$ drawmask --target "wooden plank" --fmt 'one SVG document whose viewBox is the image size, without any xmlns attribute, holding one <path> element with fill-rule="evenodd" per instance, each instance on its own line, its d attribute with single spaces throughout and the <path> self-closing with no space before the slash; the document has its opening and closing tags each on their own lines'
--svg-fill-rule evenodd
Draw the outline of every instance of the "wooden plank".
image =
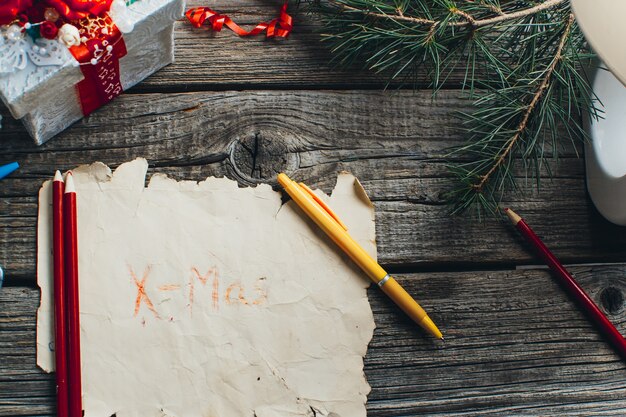
<svg viewBox="0 0 626 417">
<path fill-rule="evenodd" d="M 360 178 L 376 206 L 379 255 L 381 262 L 391 267 L 456 268 L 469 265 L 508 265 L 538 262 L 508 223 L 489 219 L 482 223 L 475 219 L 449 216 L 443 195 L 454 184 L 446 168 L 445 155 L 449 147 L 462 142 L 455 113 L 468 107 L 458 91 L 445 91 L 433 102 L 428 92 L 397 91 L 392 93 L 369 91 L 305 91 L 289 92 L 257 91 L 253 92 L 206 92 L 179 94 L 147 94 L 127 95 L 77 124 L 44 146 L 34 148 L 17 123 L 9 121 L 5 127 L 9 137 L 0 143 L 3 161 L 18 160 L 23 168 L 2 182 L 0 193 L 0 262 L 6 269 L 8 280 L 30 279 L 35 273 L 36 216 L 37 192 L 43 181 L 51 176 L 55 169 L 66 169 L 98 160 L 113 166 L 138 157 L 146 157 L 151 163 L 150 173 L 163 172 L 179 179 L 201 180 L 210 175 L 227 176 L 247 185 L 275 181 L 276 174 L 282 170 L 328 192 L 332 189 L 337 172 L 348 169 Z M 570 152 L 563 157 L 555 178 L 544 182 L 539 194 L 522 185 L 520 194 L 508 196 L 505 200 L 524 216 L 555 252 L 567 262 L 614 262 L 626 259 L 626 229 L 613 226 L 599 216 L 586 195 L 583 162 Z"/>
<path fill-rule="evenodd" d="M 603 340 L 545 270 L 518 270 L 510 271 L 421 273 L 401 275 L 397 279 L 417 297 L 444 332 L 446 341 L 442 344 L 425 335 L 376 289 L 370 287 L 369 296 L 377 326 L 365 360 L 365 372 L 372 389 L 367 407 L 369 416 L 446 415 L 566 415 L 573 416 L 622 415 L 626 407 L 626 387 L 623 382 L 626 365 Z M 0 358 L 0 415 L 53 415 L 53 378 L 35 368 L 35 315 L 39 297 L 37 290 L 9 287 L 0 291 Z M 580 283 L 604 310 L 612 312 L 608 317 L 626 334 L 626 306 L 623 301 L 626 290 L 626 264 L 621 265 L 571 268 Z"/>
<path fill-rule="evenodd" d="M 176 23 L 175 38 L 176 62 L 162 70 L 139 85 L 134 91 L 191 91 L 236 88 L 312 88 L 316 89 L 365 87 L 378 88 L 386 86 L 387 78 L 353 66 L 349 69 L 341 68 L 331 62 L 332 58 L 329 45 L 321 40 L 320 34 L 322 26 L 314 15 L 307 12 L 309 6 L 290 4 L 288 11 L 294 18 L 294 29 L 289 38 L 268 40 L 263 36 L 241 38 L 226 28 L 220 33 L 211 33 L 204 29 L 195 29 L 184 19 Z M 268 21 L 278 16 L 282 1 L 238 0 L 224 4 L 209 4 L 200 0 L 188 1 L 188 8 L 208 5 L 216 11 L 228 15 L 245 28 L 250 28 L 262 21 Z M 450 85 L 458 85 L 463 76 L 460 72 L 450 79 Z M 419 85 L 428 85 L 426 74 L 419 74 Z"/>
<path fill-rule="evenodd" d="M 263 88 L 274 89 L 297 88 L 327 89 L 362 88 L 380 88 L 385 86 L 388 80 L 386 76 L 376 74 L 355 65 L 348 69 L 339 67 L 331 61 L 333 57 L 330 51 L 330 45 L 321 41 L 322 26 L 316 17 L 308 12 L 307 6 L 303 3 L 299 8 L 296 4 L 289 5 L 289 12 L 294 18 L 294 31 L 287 40 L 268 40 L 263 36 L 241 38 L 226 28 L 220 33 L 211 33 L 204 29 L 195 29 L 184 19 L 176 23 L 175 36 L 175 48 L 176 62 L 139 84 L 133 91 L 185 91 Z M 229 15 L 239 24 L 249 29 L 262 21 L 268 21 L 278 16 L 282 0 L 237 0 L 223 4 L 198 0 L 187 1 L 188 7 L 208 6 L 221 13 Z M 447 80 L 447 86 L 458 86 L 464 77 L 464 71 L 458 69 Z M 422 70 L 416 77 L 417 86 L 428 86 L 430 81 Z"/>
<path fill-rule="evenodd" d="M 163 91 L 195 91 L 237 89 L 321 89 L 384 88 L 388 78 L 355 66 L 348 69 L 341 67 L 331 62 L 333 58 L 328 44 L 320 41 L 319 25 L 299 23 L 288 40 L 268 40 L 261 36 L 250 38 L 240 38 L 228 30 L 215 34 L 208 33 L 203 29 L 195 29 L 185 22 L 177 22 L 175 33 L 175 63 L 166 67 L 133 88 L 132 92 Z M 429 82 L 425 74 L 420 72 L 416 86 L 428 86 Z M 460 73 L 449 79 L 449 85 L 457 86 L 462 79 Z M 277 14 L 277 7 L 268 13 L 257 16 L 258 20 Z"/>
</svg>

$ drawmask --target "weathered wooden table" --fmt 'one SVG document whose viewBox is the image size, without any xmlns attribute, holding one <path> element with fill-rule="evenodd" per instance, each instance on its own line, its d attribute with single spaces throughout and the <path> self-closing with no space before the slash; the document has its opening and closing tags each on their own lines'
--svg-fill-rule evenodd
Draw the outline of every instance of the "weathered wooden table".
<svg viewBox="0 0 626 417">
<path fill-rule="evenodd" d="M 151 173 L 162 172 L 179 179 L 199 180 L 211 175 L 233 177 L 244 186 L 273 181 L 280 170 L 330 192 L 337 171 L 348 170 L 359 177 L 375 204 L 380 261 L 417 297 L 447 336 L 443 347 L 412 324 L 375 288 L 369 294 L 377 327 L 365 361 L 365 372 L 372 388 L 367 407 L 371 416 L 474 415 L 626 415 L 626 363 L 618 357 L 571 302 L 508 223 L 492 219 L 484 221 L 449 216 L 442 196 L 451 183 L 443 157 L 447 148 L 462 141 L 455 112 L 467 108 L 454 77 L 434 101 L 429 90 L 380 90 L 385 81 L 365 72 L 333 69 L 328 63 L 330 54 L 319 41 L 313 17 L 298 13 L 294 32 L 287 42 L 239 38 L 228 32 L 210 35 L 179 21 L 176 33 L 177 63 L 163 70 L 40 148 L 32 145 L 24 130 L 6 114 L 0 142 L 0 163 L 18 160 L 23 168 L 0 183 L 0 263 L 5 266 L 6 285 L 0 292 L 0 415 L 54 415 L 54 379 L 37 368 L 35 360 L 35 322 L 39 296 L 35 275 L 37 193 L 41 183 L 58 170 L 98 161 L 114 166 L 139 156 L 149 159 Z M 543 182 L 540 193 L 525 187 L 526 197 L 510 196 L 506 201 L 522 214 L 562 260 L 571 265 L 580 283 L 626 334 L 626 229 L 611 225 L 596 212 L 585 191 L 584 160 L 569 152 L 562 157 L 555 179 Z M 254 0 L 209 4 L 246 25 L 275 15 L 280 3 Z"/>
</svg>

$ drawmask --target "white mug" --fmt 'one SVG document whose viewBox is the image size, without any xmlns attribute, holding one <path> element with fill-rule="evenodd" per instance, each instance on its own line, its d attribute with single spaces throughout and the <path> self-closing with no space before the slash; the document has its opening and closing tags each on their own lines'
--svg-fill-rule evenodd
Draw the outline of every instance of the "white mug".
<svg viewBox="0 0 626 417">
<path fill-rule="evenodd" d="M 598 211 L 611 222 L 621 225 L 626 225 L 626 87 L 607 69 L 600 67 L 590 71 L 590 80 L 594 91 L 603 106 L 597 106 L 603 110 L 598 119 L 588 115 L 584 121 L 584 126 L 590 138 L 585 147 L 585 151 L 587 175 L 587 189 Z"/>
</svg>

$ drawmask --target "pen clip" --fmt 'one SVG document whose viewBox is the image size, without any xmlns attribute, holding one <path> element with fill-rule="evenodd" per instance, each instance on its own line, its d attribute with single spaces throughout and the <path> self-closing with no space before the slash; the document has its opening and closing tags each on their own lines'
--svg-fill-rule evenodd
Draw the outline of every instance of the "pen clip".
<svg viewBox="0 0 626 417">
<path fill-rule="evenodd" d="M 298 185 L 308 194 L 312 197 L 315 202 L 335 220 L 341 228 L 342 227 L 347 232 L 348 228 L 321 198 L 314 193 L 306 184 L 300 182 Z"/>
</svg>

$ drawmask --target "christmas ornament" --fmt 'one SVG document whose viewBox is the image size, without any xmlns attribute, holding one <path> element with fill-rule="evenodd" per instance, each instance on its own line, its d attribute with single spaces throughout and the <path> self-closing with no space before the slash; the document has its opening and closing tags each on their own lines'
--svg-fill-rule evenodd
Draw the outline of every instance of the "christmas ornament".
<svg viewBox="0 0 626 417">
<path fill-rule="evenodd" d="M 67 23 L 60 28 L 59 33 L 59 39 L 65 46 L 70 47 L 79 45 L 81 43 L 81 39 L 79 30 L 74 25 Z"/>
<path fill-rule="evenodd" d="M 7 25 L 13 23 L 17 19 L 20 14 L 24 13 L 26 9 L 32 6 L 32 0 L 3 0 L 0 4 L 0 25 Z"/>
<path fill-rule="evenodd" d="M 113 0 L 43 0 L 43 3 L 54 8 L 64 17 L 71 20 L 74 20 L 86 18 L 90 16 L 99 16 L 109 11 L 112 1 Z"/>
</svg>

